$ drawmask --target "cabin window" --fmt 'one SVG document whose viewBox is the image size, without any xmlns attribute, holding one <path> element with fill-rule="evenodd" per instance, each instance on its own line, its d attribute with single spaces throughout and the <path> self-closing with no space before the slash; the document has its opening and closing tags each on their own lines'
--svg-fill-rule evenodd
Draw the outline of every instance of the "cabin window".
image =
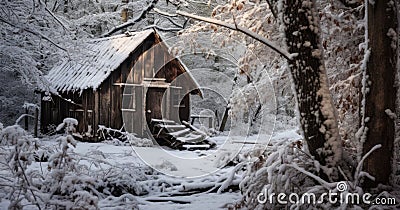
<svg viewBox="0 0 400 210">
<path fill-rule="evenodd" d="M 122 111 L 134 111 L 136 110 L 135 95 L 135 87 L 133 86 L 125 86 L 125 88 L 123 94 L 123 98 Z"/>
<path fill-rule="evenodd" d="M 171 93 L 172 91 L 171 97 L 172 103 L 174 107 L 185 107 L 185 105 L 183 102 L 181 105 L 181 103 L 183 99 L 182 91 L 180 87 L 172 87 L 171 90 L 172 90 Z"/>
</svg>

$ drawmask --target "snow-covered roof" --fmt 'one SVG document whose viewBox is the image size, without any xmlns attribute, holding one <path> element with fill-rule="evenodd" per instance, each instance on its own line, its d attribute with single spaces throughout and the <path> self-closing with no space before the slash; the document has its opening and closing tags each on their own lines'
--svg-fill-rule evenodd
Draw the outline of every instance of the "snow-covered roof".
<svg viewBox="0 0 400 210">
<path fill-rule="evenodd" d="M 125 34 L 104 38 L 96 39 L 88 42 L 79 55 L 74 55 L 77 59 L 64 61 L 62 64 L 53 68 L 46 77 L 55 89 L 60 92 L 73 91 L 81 91 L 90 88 L 97 89 L 103 81 L 107 79 L 110 74 L 119 67 L 121 63 L 125 61 L 134 50 L 148 37 L 155 31 L 150 29 L 139 32 L 129 32 Z"/>
</svg>

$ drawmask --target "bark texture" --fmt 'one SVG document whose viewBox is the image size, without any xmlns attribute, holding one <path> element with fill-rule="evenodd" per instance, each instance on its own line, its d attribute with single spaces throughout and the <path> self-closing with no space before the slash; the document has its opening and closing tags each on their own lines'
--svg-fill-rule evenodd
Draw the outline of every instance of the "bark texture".
<svg viewBox="0 0 400 210">
<path fill-rule="evenodd" d="M 379 183 L 388 184 L 391 171 L 391 161 L 393 154 L 393 146 L 395 135 L 395 121 L 388 114 L 388 110 L 395 112 L 396 108 L 395 103 L 396 97 L 395 78 L 397 57 L 396 50 L 398 38 L 397 23 L 397 8 L 393 0 L 379 0 L 372 4 L 368 3 L 368 37 L 369 41 L 368 46 L 371 52 L 367 65 L 367 76 L 368 90 L 365 100 L 365 116 L 370 119 L 366 123 L 368 129 L 366 138 L 363 149 L 363 154 L 365 154 L 374 146 L 378 144 L 383 145 L 380 149 L 374 152 L 368 157 L 364 163 L 364 169 L 373 176 L 375 177 L 375 181 L 366 180 L 364 184 L 367 187 L 374 187 Z"/>
<path fill-rule="evenodd" d="M 338 132 L 337 118 L 335 113 L 335 109 L 330 92 L 326 73 L 323 60 L 323 54 L 320 42 L 320 38 L 319 17 L 315 10 L 315 1 L 311 0 L 284 0 L 282 6 L 277 6 L 283 10 L 279 13 L 283 22 L 286 41 L 289 53 L 298 55 L 289 61 L 289 67 L 293 80 L 300 117 L 300 122 L 310 153 L 323 165 L 324 173 L 334 179 L 338 177 L 330 173 L 341 159 L 342 153 L 342 148 Z"/>
</svg>

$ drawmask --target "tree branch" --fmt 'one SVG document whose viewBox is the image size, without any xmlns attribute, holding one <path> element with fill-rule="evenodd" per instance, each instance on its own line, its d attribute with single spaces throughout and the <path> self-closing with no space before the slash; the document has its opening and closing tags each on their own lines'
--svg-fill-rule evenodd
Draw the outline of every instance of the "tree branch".
<svg viewBox="0 0 400 210">
<path fill-rule="evenodd" d="M 40 37 L 46 40 L 57 47 L 58 48 L 66 52 L 68 52 L 67 50 L 56 43 L 46 36 L 42 34 L 39 32 L 31 30 L 27 28 L 25 28 L 15 25 L 0 17 L 0 21 L 1 21 L 11 26 L 27 32 Z"/>
<path fill-rule="evenodd" d="M 178 17 L 178 15 L 177 14 L 173 14 L 157 9 L 159 8 L 154 8 L 153 11 L 161 15 L 171 17 Z"/>
<path fill-rule="evenodd" d="M 231 24 L 218 20 L 210 18 L 198 16 L 199 15 L 190 14 L 186 12 L 180 11 L 175 12 L 179 15 L 180 15 L 198 20 L 210 23 L 224 27 L 233 30 L 241 32 L 246 35 L 266 45 L 273 50 L 288 60 L 292 60 L 295 55 L 294 54 L 290 54 L 288 51 L 281 49 L 273 43 L 265 38 L 254 32 L 249 30 L 249 29 L 242 27 L 238 25 Z"/>
<path fill-rule="evenodd" d="M 273 0 L 266 0 L 266 1 L 268 5 L 270 10 L 275 18 L 276 19 L 278 18 L 277 13 L 277 11 L 276 11 L 274 6 L 276 2 Z"/>
<path fill-rule="evenodd" d="M 43 5 L 46 11 L 63 27 L 64 30 L 70 31 L 69 30 L 61 20 L 51 11 L 47 8 L 46 4 L 45 4 L 40 0 L 39 1 L 39 3 Z"/>
<path fill-rule="evenodd" d="M 175 17 L 179 17 L 178 16 L 177 14 L 171 14 L 167 12 L 162 11 L 156 8 L 154 8 L 154 12 L 161 15 L 162 16 L 163 16 L 174 25 L 178 27 L 183 28 L 184 26 L 184 24 L 181 25 L 178 23 L 173 19 L 171 18 Z M 186 23 L 186 20 L 185 21 Z"/>
<path fill-rule="evenodd" d="M 379 144 L 377 145 L 376 145 L 367 152 L 362 158 L 358 164 L 356 168 L 356 170 L 354 174 L 355 184 L 355 186 L 357 186 L 359 181 L 360 177 L 359 178 L 364 162 L 369 155 L 370 157 L 371 153 L 372 153 L 376 150 L 382 147 L 382 146 L 383 145 Z"/>
<path fill-rule="evenodd" d="M 158 1 L 159 0 L 152 0 L 150 4 L 145 7 L 137 17 L 125 23 L 120 25 L 113 28 L 109 31 L 100 36 L 102 37 L 106 37 L 109 36 L 118 31 L 133 25 L 140 21 L 144 19 L 149 11 L 153 9 Z"/>
<path fill-rule="evenodd" d="M 156 25 L 151 25 L 147 26 L 143 29 L 155 28 L 161 31 L 179 31 L 183 29 L 184 28 L 167 28 Z"/>
</svg>

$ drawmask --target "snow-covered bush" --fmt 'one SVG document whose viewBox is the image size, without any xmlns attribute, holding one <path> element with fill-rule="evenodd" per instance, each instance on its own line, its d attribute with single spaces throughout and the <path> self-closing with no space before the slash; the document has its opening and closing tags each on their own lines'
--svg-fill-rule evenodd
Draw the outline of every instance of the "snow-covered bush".
<svg viewBox="0 0 400 210">
<path fill-rule="evenodd" d="M 1 130 L 0 138 L 1 142 L 1 145 L 16 145 L 19 139 L 22 138 L 28 134 L 25 130 L 18 125 L 12 125 L 14 126 L 9 126 Z"/>
<path fill-rule="evenodd" d="M 141 147 L 151 147 L 154 145 L 152 141 L 152 140 L 145 138 L 139 138 L 135 136 L 135 134 L 120 130 L 118 130 L 99 125 L 99 129 L 97 131 L 101 139 L 111 143 L 111 144 L 116 145 L 129 145 Z"/>
<path fill-rule="evenodd" d="M 58 132 L 64 129 L 66 134 L 71 134 L 76 132 L 76 126 L 78 126 L 78 121 L 76 119 L 72 118 L 65 118 L 62 123 L 57 126 L 56 131 L 58 131 Z"/>
<path fill-rule="evenodd" d="M 262 204 L 257 201 L 257 196 L 261 193 L 265 191 L 269 194 L 279 192 L 290 194 L 292 192 L 300 192 L 308 187 L 315 186 L 317 183 L 311 178 L 290 166 L 289 168 L 289 164 L 296 164 L 303 168 L 307 168 L 311 172 L 315 172 L 314 161 L 309 157 L 297 146 L 301 142 L 282 142 L 273 146 L 272 152 L 259 157 L 259 159 L 252 164 L 248 166 L 246 178 L 241 182 L 240 186 L 243 196 L 242 206 L 251 209 L 265 209 L 263 208 L 272 209 L 284 207 L 276 203 L 269 204 L 271 203 Z"/>
<path fill-rule="evenodd" d="M 135 181 L 140 177 L 139 173 L 134 172 L 125 169 L 117 170 L 113 167 L 111 169 L 114 173 L 87 170 L 87 168 L 84 164 L 80 164 L 82 157 L 74 153 L 73 149 L 77 143 L 70 134 L 65 134 L 59 137 L 55 140 L 58 144 L 51 146 L 42 147 L 36 139 L 18 125 L 14 125 L 5 128 L 0 131 L 0 169 L 2 172 L 0 175 L 0 197 L 10 201 L 9 205 L 9 209 L 29 209 L 33 208 L 42 209 L 94 209 L 110 206 L 110 201 L 116 201 L 115 206 L 122 208 L 137 209 L 137 203 L 135 199 L 131 194 L 142 194 L 146 191 Z M 105 161 L 100 159 L 93 160 L 96 166 Z M 145 174 L 149 172 L 143 172 L 141 180 L 146 180 Z M 132 166 L 132 170 L 140 170 Z M 102 201 L 99 206 L 99 201 L 103 199 L 107 199 Z M 70 126 L 66 126 L 67 130 Z M 107 175 L 115 175 L 111 177 Z M 127 189 L 126 191 L 120 189 Z"/>
<path fill-rule="evenodd" d="M 395 197 L 396 194 L 389 193 L 390 188 L 384 186 L 380 186 L 376 189 L 371 189 L 371 193 L 375 193 L 369 199 L 373 206 L 360 200 L 367 192 L 363 191 L 361 186 L 364 179 L 372 179 L 370 175 L 362 170 L 363 162 L 374 150 L 379 149 L 380 145 L 375 146 L 371 151 L 364 156 L 355 168 L 343 166 L 340 169 L 343 181 L 333 182 L 321 178 L 318 172 L 322 166 L 317 161 L 304 151 L 301 141 L 289 141 L 273 145 L 272 152 L 267 152 L 256 161 L 249 165 L 243 180 L 239 186 L 243 195 L 242 201 L 236 205 L 238 208 L 247 209 L 363 209 L 367 207 L 379 209 L 383 207 L 373 203 L 373 199 L 382 197 L 400 199 Z M 360 198 L 359 202 L 355 200 L 343 200 L 343 198 L 348 199 L 347 195 L 356 196 Z M 277 201 L 280 193 L 285 194 L 286 198 L 282 199 L 287 203 Z M 302 199 L 309 199 L 310 194 L 315 195 L 315 201 L 301 200 Z M 291 194 L 295 194 L 299 197 L 292 197 L 294 202 L 287 200 Z M 328 198 L 327 193 L 333 193 L 335 199 Z M 393 206 L 394 210 L 399 206 Z"/>
<path fill-rule="evenodd" d="M 81 173 L 78 167 L 76 158 L 71 149 L 76 146 L 76 142 L 70 134 L 66 136 L 62 136 L 57 139 L 59 142 L 59 150 L 49 157 L 48 170 L 49 172 L 41 184 L 43 193 L 47 193 L 51 196 L 45 202 L 45 206 L 49 206 L 53 208 L 80 209 L 96 209 L 97 207 L 98 198 L 96 194 L 95 186 L 96 180 L 91 177 Z"/>
<path fill-rule="evenodd" d="M 34 154 L 38 147 L 36 140 L 17 124 L 12 126 L 9 126 L 1 130 L 0 135 L 1 145 L 2 145 L 1 149 L 4 155 L 1 159 L 3 166 L 8 166 L 1 170 L 5 169 L 10 172 L 11 176 L 9 177 L 1 177 L 5 180 L 11 182 L 6 182 L 4 189 L 8 191 L 8 198 L 10 201 L 10 208 L 18 209 L 22 207 L 21 201 L 25 199 L 33 205 L 39 206 L 36 194 L 33 189 L 32 178 L 36 172 L 28 171 L 28 167 L 35 161 Z"/>
</svg>

